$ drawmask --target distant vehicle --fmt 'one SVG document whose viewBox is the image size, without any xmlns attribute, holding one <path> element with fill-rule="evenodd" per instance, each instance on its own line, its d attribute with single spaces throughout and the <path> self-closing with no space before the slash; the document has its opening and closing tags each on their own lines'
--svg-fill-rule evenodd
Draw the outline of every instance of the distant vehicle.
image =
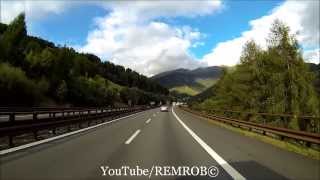
<svg viewBox="0 0 320 180">
<path fill-rule="evenodd" d="M 161 112 L 168 112 L 168 106 L 161 106 L 160 109 Z"/>
</svg>

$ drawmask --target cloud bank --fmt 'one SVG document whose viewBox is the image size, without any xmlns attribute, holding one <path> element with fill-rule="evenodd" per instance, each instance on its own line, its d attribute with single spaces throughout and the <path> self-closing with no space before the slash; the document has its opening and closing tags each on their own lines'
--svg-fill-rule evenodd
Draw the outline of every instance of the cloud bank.
<svg viewBox="0 0 320 180">
<path fill-rule="evenodd" d="M 202 61 L 207 62 L 209 66 L 216 65 L 227 65 L 231 66 L 237 64 L 239 61 L 243 45 L 249 40 L 254 40 L 258 44 L 264 48 L 266 48 L 266 42 L 272 22 L 276 19 L 278 19 L 286 23 L 290 28 L 292 33 L 297 33 L 297 39 L 304 49 L 308 49 L 303 53 L 307 62 L 319 63 L 319 46 L 320 42 L 319 27 L 319 1 L 307 0 L 305 1 L 287 1 L 275 8 L 267 15 L 249 22 L 251 29 L 242 33 L 241 36 L 227 41 L 218 43 L 212 50 L 212 51 L 203 57 Z"/>
<path fill-rule="evenodd" d="M 193 17 L 211 14 L 221 9 L 222 5 L 221 1 L 186 1 L 181 5 L 182 1 L 140 1 L 128 4 L 124 2 L 109 4 L 105 4 L 106 8 L 111 9 L 111 13 L 104 17 L 96 19 L 97 28 L 88 35 L 86 45 L 80 48 L 81 51 L 94 53 L 105 59 L 107 59 L 117 64 L 120 64 L 133 69 L 148 76 L 161 72 L 178 68 L 193 68 L 201 66 L 206 66 L 207 64 L 196 60 L 189 51 L 189 48 L 202 44 L 200 42 L 204 35 L 197 30 L 188 26 L 174 27 L 158 19 L 160 18 L 177 17 L 181 16 L 193 18 Z"/>
<path fill-rule="evenodd" d="M 58 14 L 69 8 L 71 4 L 66 1 L 42 0 L 44 1 L 38 0 L 37 1 L 31 0 L 23 0 L 25 1 L 17 0 L 4 0 L 6 1 L 1 1 L 1 22 L 6 24 L 11 22 L 19 13 L 24 12 L 25 12 L 28 19 L 33 20 L 37 20 L 41 18 L 45 17 L 51 14 Z"/>
<path fill-rule="evenodd" d="M 106 9 L 106 16 L 94 18 L 95 29 L 89 32 L 84 46 L 75 46 L 78 50 L 95 54 L 102 58 L 127 67 L 149 76 L 165 71 L 180 68 L 194 68 L 202 66 L 223 65 L 232 66 L 239 62 L 239 58 L 241 54 L 242 48 L 246 41 L 250 40 L 254 40 L 261 46 L 265 48 L 270 26 L 275 19 L 279 19 L 285 22 L 291 28 L 291 32 L 298 33 L 297 37 L 300 43 L 305 50 L 303 54 L 307 62 L 319 63 L 320 50 L 319 19 L 319 1 L 308 0 L 302 1 L 286 1 L 275 8 L 266 15 L 254 20 L 249 21 L 249 30 L 242 32 L 241 36 L 216 44 L 209 53 L 198 59 L 193 56 L 190 48 L 198 46 L 205 45 L 205 41 L 206 35 L 195 29 L 187 25 L 178 26 L 173 26 L 165 22 L 164 19 L 183 17 L 194 18 L 200 16 L 209 16 L 222 10 L 225 4 L 221 0 L 181 1 L 137 1 L 128 3 L 127 1 L 94 1 L 88 2 L 76 1 L 55 1 L 51 0 L 37 1 L 28 0 L 24 1 L 2 1 L 2 7 L 1 18 L 2 22 L 8 23 L 17 15 L 22 11 L 26 11 L 27 20 L 31 21 L 46 17 L 52 14 L 59 14 L 75 6 L 83 4 L 94 4 Z M 219 15 L 223 16 L 223 12 Z"/>
</svg>

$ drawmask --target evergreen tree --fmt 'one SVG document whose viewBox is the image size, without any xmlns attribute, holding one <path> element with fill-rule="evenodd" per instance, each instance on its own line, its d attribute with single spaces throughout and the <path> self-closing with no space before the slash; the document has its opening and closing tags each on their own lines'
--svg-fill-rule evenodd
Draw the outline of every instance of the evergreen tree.
<svg viewBox="0 0 320 180">
<path fill-rule="evenodd" d="M 24 57 L 23 56 L 21 52 L 21 48 L 20 44 L 26 36 L 25 14 L 23 13 L 18 16 L 10 23 L 6 29 L 6 30 L 1 36 L 0 43 L 0 47 L 2 51 L 0 55 L 0 60 L 5 61 L 11 61 L 9 62 L 15 65 L 22 65 Z"/>
<path fill-rule="evenodd" d="M 216 108 L 238 110 L 246 112 L 256 112 L 279 113 L 292 114 L 297 116 L 302 115 L 310 115 L 319 116 L 319 94 L 316 93 L 314 83 L 315 74 L 311 72 L 302 57 L 300 49 L 295 36 L 289 34 L 289 27 L 276 19 L 272 26 L 270 35 L 268 41 L 268 48 L 263 50 L 251 40 L 245 44 L 240 60 L 240 64 L 229 70 L 225 70 L 222 77 L 215 86 L 215 96 L 204 102 L 201 106 L 209 109 L 213 107 Z M 286 127 L 305 130 L 311 127 L 306 127 L 306 123 L 301 118 L 299 122 L 297 118 L 292 118 L 289 124 L 285 124 Z M 316 122 L 311 123 L 316 125 Z"/>
</svg>

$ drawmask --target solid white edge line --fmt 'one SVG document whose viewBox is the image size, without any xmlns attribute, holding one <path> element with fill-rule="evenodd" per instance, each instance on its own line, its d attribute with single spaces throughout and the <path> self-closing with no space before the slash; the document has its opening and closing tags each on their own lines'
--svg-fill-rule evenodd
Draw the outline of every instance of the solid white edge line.
<svg viewBox="0 0 320 180">
<path fill-rule="evenodd" d="M 187 131 L 201 146 L 201 147 L 205 149 L 210 156 L 216 161 L 217 161 L 220 166 L 234 179 L 239 180 L 245 180 L 246 178 L 244 177 L 236 170 L 230 165 L 220 156 L 208 145 L 197 135 L 178 117 L 172 107 L 172 112 L 175 117 L 178 121 Z"/>
<path fill-rule="evenodd" d="M 146 122 L 147 125 L 151 120 L 150 117 Z"/>
<path fill-rule="evenodd" d="M 139 130 L 135 131 L 134 135 L 133 133 L 132 136 L 124 143 L 126 144 L 130 144 L 133 140 L 140 132 L 142 130 L 138 129 Z"/>
<path fill-rule="evenodd" d="M 145 111 L 136 113 L 126 116 L 103 123 L 92 126 L 78 130 L 71 132 L 60 135 L 50 138 L 34 142 L 19 146 L 3 150 L 0 151 L 0 155 L 4 155 L 10 153 L 20 150 L 21 150 L 38 145 L 49 142 L 54 140 L 59 139 L 75 134 L 89 130 L 97 127 L 101 126 L 118 121 L 122 119 L 130 117 L 145 112 Z"/>
</svg>

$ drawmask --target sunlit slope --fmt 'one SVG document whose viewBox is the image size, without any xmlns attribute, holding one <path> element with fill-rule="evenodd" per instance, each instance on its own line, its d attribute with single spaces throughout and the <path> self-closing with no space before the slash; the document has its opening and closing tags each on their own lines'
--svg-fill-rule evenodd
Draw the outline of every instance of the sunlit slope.
<svg viewBox="0 0 320 180">
<path fill-rule="evenodd" d="M 181 86 L 177 86 L 169 89 L 171 90 L 169 91 L 175 91 L 182 94 L 186 94 L 192 96 L 196 95 L 204 91 L 213 85 L 214 85 L 217 80 L 218 79 L 212 78 L 207 78 L 205 79 L 197 79 L 196 82 L 198 83 L 194 84 Z"/>
<path fill-rule="evenodd" d="M 164 72 L 159 74 L 152 77 L 152 79 L 157 81 L 162 85 L 170 89 L 170 91 L 175 91 L 182 94 L 185 94 L 193 96 L 198 94 L 202 92 L 213 85 L 217 80 L 220 76 L 221 71 L 221 67 L 211 66 L 213 67 L 200 68 L 192 70 L 183 69 L 179 69 L 171 71 Z"/>
</svg>

